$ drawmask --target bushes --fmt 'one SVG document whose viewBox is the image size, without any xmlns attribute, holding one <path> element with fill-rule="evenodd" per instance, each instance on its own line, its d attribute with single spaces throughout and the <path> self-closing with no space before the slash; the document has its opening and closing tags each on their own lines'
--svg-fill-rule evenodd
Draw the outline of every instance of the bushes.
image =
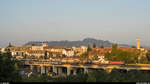
<svg viewBox="0 0 150 84">
<path fill-rule="evenodd" d="M 111 73 L 107 73 L 107 72 L 103 70 L 99 71 L 92 71 L 88 74 L 88 78 L 94 77 L 92 78 L 95 80 L 94 78 L 96 78 L 96 82 L 139 82 L 146 81 L 150 81 L 149 77 L 150 79 L 150 72 L 148 71 L 132 71 L 124 72 L 119 70 L 114 69 Z M 92 82 L 94 81 L 89 81 Z"/>
<path fill-rule="evenodd" d="M 86 74 L 79 74 L 75 76 L 73 75 L 71 75 L 65 78 L 66 77 L 52 78 L 45 75 L 40 76 L 32 75 L 27 81 L 27 79 L 24 81 L 33 82 L 137 82 L 150 81 L 150 72 L 148 71 L 138 71 L 134 70 L 130 71 L 126 72 L 128 71 L 117 70 L 115 69 L 110 73 L 108 73 L 104 70 L 92 70 L 88 72 L 90 73 Z"/>
<path fill-rule="evenodd" d="M 12 82 L 10 81 L 17 82 L 21 81 L 21 77 L 18 72 L 19 72 L 18 69 L 19 67 L 18 62 L 12 61 L 11 59 L 11 54 L 9 52 L 4 54 L 0 53 L 0 81 L 5 81 Z"/>
</svg>

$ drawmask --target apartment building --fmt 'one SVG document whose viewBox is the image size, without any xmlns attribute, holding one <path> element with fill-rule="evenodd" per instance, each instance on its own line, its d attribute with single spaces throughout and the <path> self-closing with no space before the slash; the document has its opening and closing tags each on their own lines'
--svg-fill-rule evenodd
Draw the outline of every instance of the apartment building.
<svg viewBox="0 0 150 84">
<path fill-rule="evenodd" d="M 8 47 L 8 48 L 10 51 L 13 57 L 14 56 L 24 56 L 26 51 L 31 50 L 32 46 L 16 46 L 12 47 Z"/>
<path fill-rule="evenodd" d="M 62 54 L 66 55 L 68 57 L 73 57 L 74 56 L 74 52 L 73 49 L 69 48 L 65 48 L 67 49 L 63 50 Z"/>
<path fill-rule="evenodd" d="M 28 50 L 26 53 L 27 56 L 35 56 L 36 58 L 40 58 L 42 55 L 42 57 L 45 56 L 45 51 L 41 50 Z"/>
<path fill-rule="evenodd" d="M 32 46 L 31 50 L 44 50 L 45 47 L 47 47 L 49 46 L 45 43 L 43 43 L 42 46 Z"/>
<path fill-rule="evenodd" d="M 78 47 L 72 47 L 73 50 L 76 56 L 79 56 L 86 52 L 87 52 L 87 47 L 86 46 L 82 46 L 80 47 L 76 48 Z"/>
</svg>

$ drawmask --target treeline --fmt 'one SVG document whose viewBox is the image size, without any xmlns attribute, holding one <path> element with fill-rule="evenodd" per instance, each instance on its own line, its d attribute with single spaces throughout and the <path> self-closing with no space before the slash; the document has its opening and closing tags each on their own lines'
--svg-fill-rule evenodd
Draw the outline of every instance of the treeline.
<svg viewBox="0 0 150 84">
<path fill-rule="evenodd" d="M 109 73 L 103 70 L 92 70 L 88 72 L 90 73 L 86 74 L 82 74 L 82 73 L 75 76 L 72 75 L 65 78 L 66 77 L 53 78 L 46 75 L 33 75 L 29 78 L 25 78 L 24 77 L 23 82 L 143 82 L 148 81 L 146 82 L 150 81 L 150 72 L 148 71 L 126 71 L 113 69 L 111 73 Z"/>
</svg>

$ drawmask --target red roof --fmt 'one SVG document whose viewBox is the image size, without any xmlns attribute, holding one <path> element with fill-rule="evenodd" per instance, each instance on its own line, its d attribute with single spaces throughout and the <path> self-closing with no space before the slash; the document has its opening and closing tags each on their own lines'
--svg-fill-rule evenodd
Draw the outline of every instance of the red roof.
<svg viewBox="0 0 150 84">
<path fill-rule="evenodd" d="M 120 61 L 110 61 L 109 64 L 124 64 L 124 62 Z"/>
</svg>

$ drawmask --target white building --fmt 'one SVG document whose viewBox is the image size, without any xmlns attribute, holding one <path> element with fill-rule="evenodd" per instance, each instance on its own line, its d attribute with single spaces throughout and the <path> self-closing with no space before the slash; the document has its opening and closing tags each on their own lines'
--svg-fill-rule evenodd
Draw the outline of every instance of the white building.
<svg viewBox="0 0 150 84">
<path fill-rule="evenodd" d="M 79 56 L 84 53 L 87 52 L 87 47 L 86 46 L 82 46 L 78 48 L 74 47 L 72 47 L 73 51 L 75 52 L 76 56 Z"/>
<path fill-rule="evenodd" d="M 43 43 L 42 46 L 32 46 L 32 50 L 44 50 L 44 46 L 45 47 L 49 46 L 45 43 Z"/>
<path fill-rule="evenodd" d="M 66 49 L 64 50 L 63 50 L 62 54 L 67 55 L 65 56 L 70 57 L 74 56 L 74 51 L 71 49 Z"/>
<path fill-rule="evenodd" d="M 40 56 L 44 56 L 45 54 L 46 53 L 42 50 L 30 50 L 26 52 L 26 55 L 31 56 L 36 56 L 38 59 Z"/>
<path fill-rule="evenodd" d="M 25 55 L 24 51 L 11 51 L 11 55 L 14 56 L 24 56 Z"/>
<path fill-rule="evenodd" d="M 5 48 L 0 48 L 0 50 L 3 54 L 5 52 Z"/>
</svg>

